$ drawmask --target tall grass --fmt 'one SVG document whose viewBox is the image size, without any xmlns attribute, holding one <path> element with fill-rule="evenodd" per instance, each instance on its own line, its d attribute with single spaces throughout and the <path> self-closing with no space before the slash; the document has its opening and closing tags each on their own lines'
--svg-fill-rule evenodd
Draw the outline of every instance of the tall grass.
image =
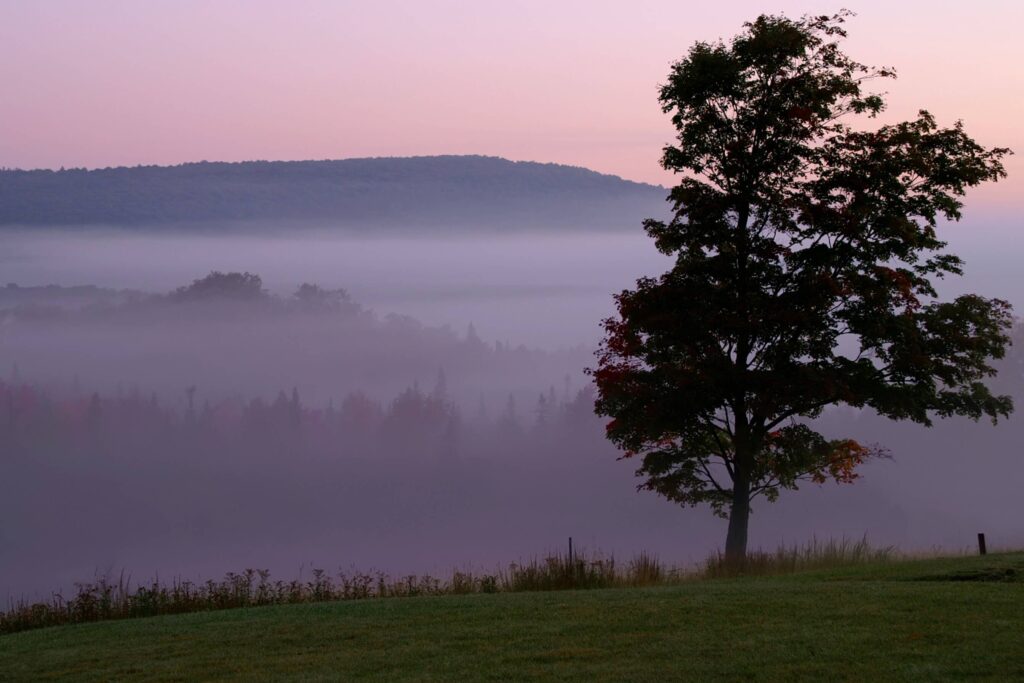
<svg viewBox="0 0 1024 683">
<path fill-rule="evenodd" d="M 641 553 L 620 564 L 613 557 L 596 554 L 553 555 L 513 564 L 491 573 L 455 571 L 444 580 L 427 575 L 390 576 L 381 572 L 340 572 L 332 576 L 320 568 L 313 570 L 308 580 L 273 580 L 269 571 L 248 569 L 240 573 L 229 573 L 219 581 L 194 582 L 182 580 L 136 584 L 122 576 L 115 581 L 105 578 L 77 585 L 75 594 L 67 598 L 58 592 L 45 602 L 10 601 L 7 611 L 0 612 L 0 634 L 65 624 L 259 606 L 436 595 L 655 586 L 690 580 L 728 576 L 780 574 L 805 570 L 892 560 L 894 549 L 871 547 L 865 538 L 858 541 L 814 541 L 803 546 L 781 547 L 774 552 L 754 551 L 742 566 L 729 565 L 720 554 L 707 559 L 703 567 L 689 570 L 665 565 L 657 556 Z"/>
<path fill-rule="evenodd" d="M 822 542 L 816 539 L 802 545 L 781 545 L 774 551 L 759 550 L 748 552 L 745 559 L 740 562 L 729 561 L 721 552 L 705 560 L 703 575 L 708 578 L 739 576 L 766 576 L 867 564 L 877 564 L 891 561 L 897 557 L 895 546 L 873 547 L 865 537 L 855 541 L 844 538 L 840 540 L 830 539 Z"/>
</svg>

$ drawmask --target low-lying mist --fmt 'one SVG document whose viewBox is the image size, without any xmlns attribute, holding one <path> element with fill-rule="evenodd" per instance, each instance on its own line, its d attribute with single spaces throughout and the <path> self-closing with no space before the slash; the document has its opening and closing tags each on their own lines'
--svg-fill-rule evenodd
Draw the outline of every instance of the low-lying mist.
<svg viewBox="0 0 1024 683">
<path fill-rule="evenodd" d="M 681 510 L 636 487 L 632 469 L 605 440 L 583 368 L 592 364 L 601 319 L 614 311 L 610 294 L 668 266 L 638 229 L 632 234 L 529 235 L 359 238 L 326 235 L 237 235 L 0 232 L 0 597 L 39 594 L 106 572 L 201 578 L 254 566 L 288 577 L 313 566 L 443 574 L 456 566 L 488 567 L 560 548 L 570 535 L 580 545 L 624 555 L 646 548 L 670 562 L 695 562 L 719 547 L 725 524 L 705 510 Z M 833 410 L 821 418 L 825 431 L 887 446 L 895 458 L 870 464 L 854 486 L 809 486 L 774 505 L 754 503 L 753 546 L 867 534 L 874 543 L 914 548 L 966 548 L 980 530 L 996 545 L 1020 544 L 1021 419 L 995 426 L 957 419 L 929 429 L 883 421 L 866 412 Z M 998 252 L 966 243 L 967 279 L 945 284 L 947 294 L 970 289 L 1015 300 L 1021 284 Z M 1021 345 L 1000 366 L 1000 390 L 1021 397 Z M 202 280 L 209 272 L 236 273 Z"/>
<path fill-rule="evenodd" d="M 272 398 L 279 390 L 296 390 L 320 406 L 358 390 L 380 401 L 411 385 L 433 383 L 440 373 L 452 377 L 452 396 L 459 406 L 502 405 L 509 394 L 522 400 L 551 385 L 580 387 L 583 367 L 591 361 L 590 347 L 578 346 L 550 351 L 483 341 L 472 325 L 458 333 L 447 327 L 428 327 L 407 316 L 380 316 L 356 303 L 344 290 L 329 290 L 307 283 L 283 298 L 266 293 L 255 274 L 214 274 L 167 296 L 153 296 L 134 291 L 8 287 L 0 289 L 3 359 L 9 369 L 60 392 L 74 394 L 81 390 L 159 395 L 173 405 L 183 403 L 189 387 L 194 401 L 218 401 L 239 396 Z M 252 281 L 253 291 L 231 292 L 235 279 Z M 30 302 L 3 308 L 4 299 Z M 37 300 L 49 293 L 49 302 Z"/>
<path fill-rule="evenodd" d="M 409 235 L 372 238 L 310 230 L 231 234 L 212 229 L 205 231 L 148 233 L 52 230 L 30 232 L 0 231 L 0 285 L 10 281 L 23 285 L 91 285 L 162 293 L 214 270 L 258 273 L 271 293 L 287 295 L 305 281 L 329 288 L 344 288 L 360 303 L 383 314 L 408 315 L 429 326 L 447 325 L 462 333 L 471 322 L 484 338 L 512 344 L 549 348 L 594 343 L 600 336 L 599 320 L 613 312 L 611 293 L 632 285 L 637 277 L 659 273 L 667 268 L 668 259 L 655 251 L 640 229 L 627 233 L 544 233 Z"/>
</svg>

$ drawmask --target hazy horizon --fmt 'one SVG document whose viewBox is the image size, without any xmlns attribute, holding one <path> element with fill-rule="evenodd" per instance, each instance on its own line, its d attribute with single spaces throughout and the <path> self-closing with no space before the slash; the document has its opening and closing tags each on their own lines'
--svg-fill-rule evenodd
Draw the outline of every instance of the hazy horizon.
<svg viewBox="0 0 1024 683">
<path fill-rule="evenodd" d="M 1 535 L 10 553 L 0 552 L 0 595 L 41 594 L 105 572 L 204 578 L 257 565 L 287 578 L 313 566 L 443 574 L 461 565 L 488 568 L 558 549 L 570 534 L 579 545 L 625 557 L 645 549 L 671 562 L 695 563 L 718 547 L 723 524 L 701 509 L 680 509 L 647 492 L 637 492 L 632 463 L 619 461 L 586 397 L 574 404 L 600 333 L 599 320 L 613 312 L 612 294 L 642 275 L 661 273 L 669 263 L 638 228 L 611 234 L 570 233 L 358 238 L 326 232 L 212 235 L 52 230 L 0 231 L 0 303 L 8 281 L 24 286 L 91 284 L 166 294 L 216 270 L 257 272 L 268 292 L 285 302 L 303 281 L 347 290 L 355 304 L 374 311 L 371 319 L 247 308 L 187 309 L 160 303 L 89 306 L 69 315 L 48 310 L 45 290 L 34 308 L 0 307 L 0 385 L 17 388 L 22 381 L 44 393 L 60 415 L 81 413 L 94 392 L 112 409 L 106 452 L 87 440 L 70 442 L 88 457 L 54 451 L 27 423 L 20 437 L 24 456 L 0 463 Z M 997 429 L 956 419 L 930 430 L 835 410 L 825 424 L 830 431 L 891 447 L 895 460 L 871 464 L 853 487 L 809 486 L 774 505 L 759 503 L 752 527 L 755 547 L 844 535 L 914 549 L 967 547 L 977 530 L 987 531 L 993 545 L 1024 542 L 1013 520 L 1013 484 L 1024 471 L 1014 455 L 1021 421 L 1016 416 Z M 324 441 L 315 416 L 361 393 L 387 412 L 409 387 L 432 393 L 440 370 L 462 427 L 457 468 L 437 467 L 434 442 L 394 444 L 394 425 Z M 200 467 L 165 450 L 193 437 L 183 417 L 189 385 L 196 385 L 196 409 L 232 416 L 252 400 L 273 407 L 294 388 L 309 416 L 310 435 L 283 442 L 240 435 L 194 444 L 212 459 Z M 940 286 L 944 295 L 974 290 L 1024 304 L 1014 256 L 969 219 L 941 231 L 967 260 L 966 277 Z M 548 436 L 538 428 L 538 396 L 552 394 L 564 427 Z M 115 411 L 150 410 L 150 396 L 168 416 L 130 426 Z M 512 441 L 500 431 L 512 396 L 517 424 L 530 441 Z M 40 506 L 32 490 L 63 491 L 58 503 Z M 1002 364 L 1006 386 L 1016 391 L 1016 360 Z M 368 452 L 387 455 L 378 468 L 363 466 Z M 967 443 L 974 459 L 961 457 Z"/>
<path fill-rule="evenodd" d="M 766 7 L 750 0 L 707 8 L 659 0 L 638 6 L 574 1 L 554 5 L 533 0 L 502 5 L 451 0 L 428 4 L 392 0 L 373 4 L 303 0 L 286 6 L 264 1 L 246 3 L 243 13 L 232 3 L 174 2 L 27 3 L 0 1 L 0 33 L 10 57 L 0 64 L 0 76 L 17 95 L 0 115 L 0 166 L 31 168 L 168 164 L 202 160 L 309 159 L 448 154 L 476 154 L 577 165 L 635 180 L 667 185 L 673 181 L 656 163 L 672 132 L 656 101 L 656 90 L 673 63 L 697 40 L 727 39 Z M 884 86 L 891 104 L 881 122 L 910 118 L 925 107 L 947 125 L 960 118 L 983 145 L 1024 149 L 1019 122 L 1024 116 L 1024 72 L 1005 66 L 1024 60 L 1024 47 L 1015 33 L 1024 20 L 1022 5 L 991 0 L 962 5 L 862 0 L 848 26 L 847 52 L 858 61 L 896 68 L 901 78 Z M 1018 206 L 1024 179 L 1021 156 L 1008 159 L 1009 179 L 974 193 L 980 203 L 996 207 Z M 844 5 L 790 0 L 770 9 L 797 15 L 837 11 Z M 406 102 L 416 102 L 415 116 L 407 114 Z"/>
<path fill-rule="evenodd" d="M 360 174 L 254 182 L 229 175 L 171 184 L 166 174 L 134 174 L 132 183 L 92 186 L 74 172 L 5 180 L 0 231 L 0 596 L 45 595 L 102 572 L 206 578 L 249 568 L 270 568 L 282 579 L 314 566 L 444 574 L 457 566 L 493 567 L 561 549 L 565 539 L 624 558 L 644 549 L 671 563 L 696 563 L 720 549 L 725 523 L 704 508 L 682 509 L 645 490 L 604 434 L 587 373 L 617 292 L 672 266 L 643 232 L 642 221 L 670 208 L 652 188 L 595 177 L 580 168 L 666 189 L 679 181 L 658 164 L 675 131 L 656 96 L 672 65 L 698 40 L 728 39 L 766 8 L 752 0 L 697 7 L 689 3 L 540 2 L 270 2 L 0 0 L 1 79 L 11 95 L 0 109 L 0 170 L 164 166 L 203 161 L 364 159 L 472 155 L 575 167 L 503 175 L 453 163 L 442 183 L 438 163 L 405 176 Z M 1024 307 L 1018 231 L 1024 200 L 1024 51 L 1024 4 L 985 0 L 969 4 L 861 1 L 842 49 L 859 62 L 895 67 L 900 79 L 884 84 L 890 106 L 869 126 L 907 119 L 928 108 L 943 127 L 960 120 L 981 146 L 1017 148 L 1006 160 L 1007 179 L 968 191 L 960 224 L 939 224 L 939 235 L 965 262 L 965 276 L 935 283 L 942 298 L 973 292 Z M 820 417 L 822 432 L 890 447 L 894 459 L 869 462 L 854 486 L 809 485 L 771 505 L 759 500 L 751 527 L 751 548 L 847 536 L 913 551 L 936 547 L 960 551 L 986 531 L 993 547 L 1020 546 L 1021 417 L 1013 416 L 996 427 L 959 418 L 929 428 L 881 420 L 870 411 L 839 408 Z M 992 382 L 1021 401 L 1024 331 L 1018 316 L 1013 347 Z M 786 0 L 778 9 L 792 17 L 841 9 L 812 0 Z M 132 292 L 60 289 L 86 285 Z"/>
</svg>

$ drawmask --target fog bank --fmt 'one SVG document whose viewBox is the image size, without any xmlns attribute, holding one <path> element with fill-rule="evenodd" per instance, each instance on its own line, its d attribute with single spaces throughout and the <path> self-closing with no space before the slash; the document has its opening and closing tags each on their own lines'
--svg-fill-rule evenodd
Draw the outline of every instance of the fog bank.
<svg viewBox="0 0 1024 683">
<path fill-rule="evenodd" d="M 639 232 L 611 234 L 350 238 L 323 233 L 143 236 L 116 232 L 0 232 L 0 595 L 44 594 L 101 572 L 204 578 L 253 566 L 290 577 L 313 566 L 444 573 L 458 566 L 486 567 L 561 548 L 566 539 L 623 557 L 645 548 L 669 562 L 696 562 L 720 546 L 725 524 L 703 509 L 680 509 L 636 488 L 633 469 L 605 440 L 582 369 L 592 363 L 601 318 L 613 312 L 611 293 L 670 265 Z M 1020 545 L 1021 418 L 994 427 L 958 419 L 927 428 L 890 423 L 856 411 L 835 410 L 821 420 L 824 431 L 888 447 L 895 458 L 870 464 L 854 486 L 808 486 L 773 505 L 755 504 L 753 546 L 847 536 L 914 549 L 967 547 L 982 530 L 994 546 Z M 1015 257 L 999 240 L 950 231 L 953 248 L 967 259 L 967 278 L 939 285 L 945 295 L 974 290 L 1024 303 Z M 189 285 L 213 270 L 258 273 L 263 281 L 225 292 Z M 1000 366 L 1000 390 L 1022 397 L 1022 344 Z"/>
</svg>

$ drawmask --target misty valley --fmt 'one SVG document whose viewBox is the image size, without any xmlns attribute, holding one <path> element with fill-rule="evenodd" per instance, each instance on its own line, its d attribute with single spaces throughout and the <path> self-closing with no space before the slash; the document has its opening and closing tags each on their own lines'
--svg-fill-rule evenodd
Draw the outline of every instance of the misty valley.
<svg viewBox="0 0 1024 683">
<path fill-rule="evenodd" d="M 676 564 L 700 561 L 717 547 L 723 522 L 636 491 L 635 465 L 604 439 L 604 421 L 593 413 L 594 393 L 584 368 L 594 366 L 593 336 L 572 316 L 552 319 L 546 340 L 576 338 L 583 343 L 532 345 L 487 339 L 485 326 L 465 319 L 459 298 L 433 303 L 464 326 L 425 324 L 410 316 L 374 311 L 343 288 L 320 286 L 290 272 L 295 288 L 273 294 L 257 273 L 217 271 L 160 292 L 126 276 L 133 288 L 9 284 L 0 288 L 0 471 L 0 571 L 7 596 L 40 595 L 100 576 L 178 576 L 196 579 L 250 567 L 270 568 L 279 576 L 299 575 L 318 567 L 446 574 L 459 567 L 488 567 L 559 550 L 570 536 L 590 551 L 623 556 L 646 550 Z M 753 524 L 763 544 L 841 535 L 909 548 L 964 547 L 978 528 L 1007 543 L 1015 538 L 1013 477 L 1021 431 L 1015 419 L 994 428 L 959 418 L 930 429 L 890 423 L 863 411 L 835 408 L 818 419 L 824 430 L 884 445 L 895 457 L 867 465 L 857 487 L 809 486 L 774 505 L 757 506 Z M 1021 358 L 1017 350 L 1000 364 L 999 388 L 1020 396 Z M 505 330 L 539 324 L 517 316 L 507 297 L 492 296 L 490 321 L 509 315 Z M 536 263 L 523 279 L 542 284 L 564 277 L 563 264 L 547 273 Z M 593 295 L 585 314 L 592 328 L 603 303 Z M 514 300 L 522 308 L 542 308 L 529 295 Z M 638 271 L 649 264 L 638 259 L 617 268 Z"/>
<path fill-rule="evenodd" d="M 0 681 L 900 681 L 1024 681 L 1024 420 L 1024 279 L 1020 270 L 1022 2 L 878 3 L 812 14 L 790 2 L 774 15 L 745 3 L 442 2 L 319 0 L 242 2 L 0 2 L 5 102 L 0 109 Z"/>
</svg>

